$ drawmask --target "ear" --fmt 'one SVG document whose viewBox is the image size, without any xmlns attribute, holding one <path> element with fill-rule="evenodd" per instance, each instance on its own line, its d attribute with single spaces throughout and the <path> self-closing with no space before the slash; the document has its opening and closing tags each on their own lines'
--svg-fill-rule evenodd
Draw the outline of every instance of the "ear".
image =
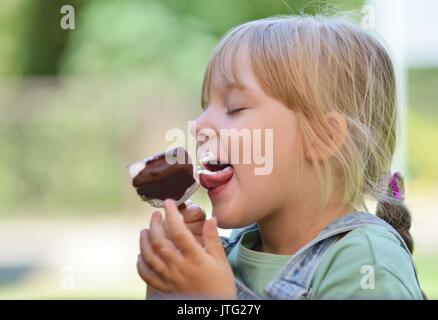
<svg viewBox="0 0 438 320">
<path fill-rule="evenodd" d="M 347 122 L 344 116 L 338 112 L 333 111 L 325 113 L 324 126 L 312 126 L 315 133 L 311 139 L 310 144 L 305 149 L 305 156 L 307 160 L 318 161 L 326 160 L 336 154 L 343 145 L 345 141 L 347 133 Z"/>
</svg>

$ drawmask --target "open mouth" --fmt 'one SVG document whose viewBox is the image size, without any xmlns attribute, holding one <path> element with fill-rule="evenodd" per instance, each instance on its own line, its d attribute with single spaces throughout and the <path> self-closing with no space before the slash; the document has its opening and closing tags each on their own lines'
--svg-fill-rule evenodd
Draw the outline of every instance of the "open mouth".
<svg viewBox="0 0 438 320">
<path fill-rule="evenodd" d="M 199 172 L 199 178 L 201 186 L 209 190 L 214 189 L 227 183 L 232 177 L 234 173 L 233 166 L 227 163 L 220 162 L 216 161 L 208 161 L 201 164 L 202 168 Z"/>
<path fill-rule="evenodd" d="M 207 170 L 212 172 L 216 172 L 222 170 L 231 165 L 227 163 L 212 163 L 208 162 L 204 164 L 203 163 L 203 167 Z"/>
</svg>

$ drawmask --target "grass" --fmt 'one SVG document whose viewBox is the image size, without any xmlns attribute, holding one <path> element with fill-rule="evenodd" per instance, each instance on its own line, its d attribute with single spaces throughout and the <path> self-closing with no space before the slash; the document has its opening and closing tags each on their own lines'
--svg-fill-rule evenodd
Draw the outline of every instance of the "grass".
<svg viewBox="0 0 438 320">
<path fill-rule="evenodd" d="M 436 103 L 438 100 L 438 69 L 415 69 L 409 71 L 409 88 L 408 92 L 409 104 L 407 118 L 407 153 L 409 174 L 412 181 L 419 186 L 428 187 L 438 181 L 438 150 L 435 145 L 438 140 L 438 107 Z"/>
<path fill-rule="evenodd" d="M 429 299 L 438 299 L 438 255 L 423 255 L 418 257 L 414 257 L 416 263 L 419 279 L 423 290 L 428 298 Z"/>
</svg>

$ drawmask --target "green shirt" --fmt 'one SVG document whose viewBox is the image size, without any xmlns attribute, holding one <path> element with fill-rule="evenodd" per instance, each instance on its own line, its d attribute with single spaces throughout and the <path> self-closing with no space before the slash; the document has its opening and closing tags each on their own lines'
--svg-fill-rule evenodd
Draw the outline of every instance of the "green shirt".
<svg viewBox="0 0 438 320">
<path fill-rule="evenodd" d="M 327 252 L 317 269 L 312 280 L 312 291 L 311 298 L 316 299 L 422 299 L 421 291 L 418 286 L 409 254 L 401 246 L 398 239 L 384 228 L 376 225 L 367 225 L 355 229 L 336 242 Z M 278 277 L 284 265 L 292 256 L 278 255 L 250 250 L 261 240 L 257 229 L 245 233 L 236 246 L 231 251 L 228 256 L 234 275 L 257 294 L 262 297 L 266 296 L 264 290 L 272 279 Z"/>
</svg>

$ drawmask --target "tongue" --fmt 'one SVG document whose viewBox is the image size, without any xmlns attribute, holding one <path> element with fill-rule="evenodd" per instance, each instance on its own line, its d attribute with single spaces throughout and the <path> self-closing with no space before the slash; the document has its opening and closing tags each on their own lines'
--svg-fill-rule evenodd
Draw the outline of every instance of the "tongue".
<svg viewBox="0 0 438 320">
<path fill-rule="evenodd" d="M 207 189 L 212 189 L 217 187 L 226 183 L 232 178 L 233 174 L 233 168 L 230 166 L 226 167 L 226 168 L 219 171 L 213 172 L 209 172 L 208 174 L 204 173 L 201 172 L 199 176 L 199 181 L 202 186 Z"/>
</svg>

